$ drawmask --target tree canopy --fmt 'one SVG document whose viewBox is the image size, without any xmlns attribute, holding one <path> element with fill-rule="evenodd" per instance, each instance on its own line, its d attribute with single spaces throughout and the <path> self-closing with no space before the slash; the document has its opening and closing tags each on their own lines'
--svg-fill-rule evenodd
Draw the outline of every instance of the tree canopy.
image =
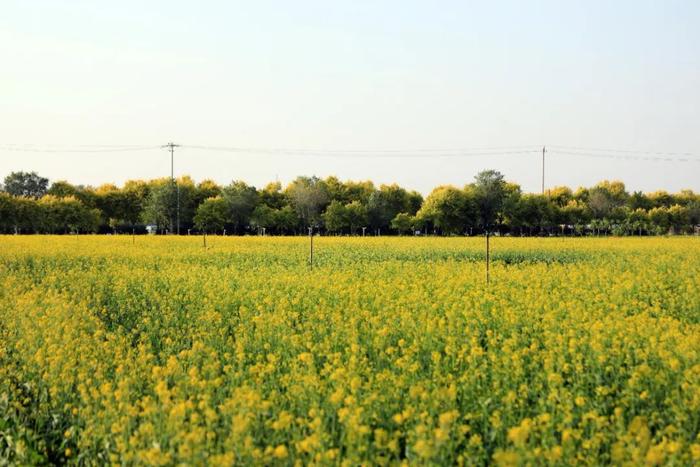
<svg viewBox="0 0 700 467">
<path fill-rule="evenodd" d="M 21 196 L 35 198 L 39 198 L 45 194 L 46 194 L 49 180 L 47 178 L 41 177 L 35 172 L 14 172 L 5 177 L 3 190 L 14 196 Z"/>
<path fill-rule="evenodd" d="M 155 224 L 159 232 L 176 232 L 178 217 L 182 233 L 189 231 L 227 232 L 238 234 L 306 234 L 309 226 L 334 234 L 353 235 L 366 231 L 370 234 L 404 234 L 410 231 L 442 235 L 480 234 L 487 231 L 516 235 L 591 234 L 643 235 L 693 232 L 700 224 L 700 195 L 688 189 L 675 194 L 660 190 L 652 193 L 629 192 L 621 181 L 603 181 L 591 187 L 555 187 L 543 194 L 522 193 L 521 188 L 496 171 L 483 171 L 462 188 L 447 185 L 436 187 L 425 199 L 418 193 L 394 184 L 376 185 L 370 181 L 343 181 L 335 177 L 298 177 L 286 186 L 274 181 L 259 189 L 242 181 L 235 181 L 223 186 L 209 179 L 196 183 L 188 175 L 177 179 L 129 180 L 121 188 L 110 183 L 95 187 L 75 185 L 61 179 L 52 183 L 35 173 L 16 172 L 5 177 L 0 199 L 0 233 L 131 232 L 133 228 L 143 233 L 146 224 Z"/>
</svg>

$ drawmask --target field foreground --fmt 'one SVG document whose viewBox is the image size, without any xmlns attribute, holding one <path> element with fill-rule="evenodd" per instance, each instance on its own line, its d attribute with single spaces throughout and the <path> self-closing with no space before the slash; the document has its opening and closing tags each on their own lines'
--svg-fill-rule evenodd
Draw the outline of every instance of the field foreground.
<svg viewBox="0 0 700 467">
<path fill-rule="evenodd" d="M 490 286 L 484 282 L 483 238 L 317 238 L 313 271 L 307 266 L 308 238 L 211 238 L 205 251 L 201 237 L 100 237 L 0 236 L 0 461 L 15 463 L 223 464 L 433 464 L 538 463 L 543 464 L 658 463 L 692 464 L 700 461 L 700 238 L 494 239 Z"/>
</svg>

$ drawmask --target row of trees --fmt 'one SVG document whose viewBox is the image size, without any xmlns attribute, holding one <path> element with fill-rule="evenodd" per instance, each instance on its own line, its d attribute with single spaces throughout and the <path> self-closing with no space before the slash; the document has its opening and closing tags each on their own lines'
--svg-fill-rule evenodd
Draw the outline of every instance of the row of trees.
<svg viewBox="0 0 700 467">
<path fill-rule="evenodd" d="M 602 182 L 593 187 L 575 190 L 565 187 L 552 188 L 545 195 L 524 193 L 517 184 L 506 182 L 498 171 L 484 171 L 465 187 L 438 186 L 425 199 L 417 192 L 407 190 L 395 184 L 376 187 L 371 181 L 343 182 L 336 178 L 299 177 L 285 187 L 276 181 L 259 190 L 239 180 L 223 187 L 208 179 L 197 184 L 189 177 L 128 181 L 121 187 L 107 184 L 96 188 L 74 185 L 62 180 L 52 183 L 35 173 L 16 172 L 7 176 L 0 188 L 0 231 L 7 233 L 130 232 L 143 232 L 148 224 L 159 232 L 186 233 L 192 230 L 209 232 L 291 234 L 305 233 L 311 227 L 333 234 L 405 234 L 418 231 L 445 235 L 476 234 L 486 230 L 517 235 L 566 234 L 652 234 L 693 232 L 700 223 L 700 195 L 688 190 L 673 195 L 663 191 L 647 194 L 639 192 L 629 193 L 622 182 Z"/>
<path fill-rule="evenodd" d="M 495 230 L 518 235 L 567 234 L 624 235 L 650 235 L 672 233 L 693 233 L 700 225 L 700 195 L 688 190 L 673 195 L 663 191 L 646 194 L 640 192 L 628 193 L 622 182 L 604 181 L 590 188 L 580 188 L 574 192 L 569 187 L 557 187 L 544 194 L 522 193 L 518 185 L 504 182 L 490 201 L 485 204 L 497 207 L 487 215 L 495 218 Z M 405 226 L 430 225 L 443 233 L 452 234 L 483 228 L 480 216 L 484 209 L 483 181 L 479 181 L 481 173 L 476 182 L 461 189 L 451 186 L 439 186 L 427 197 L 421 209 L 413 220 L 405 219 Z"/>
</svg>

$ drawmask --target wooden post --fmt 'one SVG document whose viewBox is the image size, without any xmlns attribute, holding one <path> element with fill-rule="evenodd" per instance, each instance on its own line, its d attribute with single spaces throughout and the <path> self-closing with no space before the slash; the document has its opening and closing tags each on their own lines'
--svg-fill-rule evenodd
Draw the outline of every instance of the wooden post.
<svg viewBox="0 0 700 467">
<path fill-rule="evenodd" d="M 310 246 L 310 250 L 309 263 L 311 269 L 313 269 L 313 227 L 309 227 Z"/>
<path fill-rule="evenodd" d="M 487 286 L 490 282 L 490 272 L 489 268 L 490 264 L 490 249 L 489 236 L 489 232 L 487 229 L 486 234 L 486 280 Z"/>
<path fill-rule="evenodd" d="M 207 245 L 206 244 L 206 230 L 204 230 L 203 233 L 203 246 L 206 250 Z"/>
</svg>

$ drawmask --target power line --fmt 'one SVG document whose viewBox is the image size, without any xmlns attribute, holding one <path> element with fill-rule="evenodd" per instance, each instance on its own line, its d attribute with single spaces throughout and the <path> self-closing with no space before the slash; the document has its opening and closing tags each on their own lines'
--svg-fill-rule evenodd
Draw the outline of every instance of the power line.
<svg viewBox="0 0 700 467">
<path fill-rule="evenodd" d="M 123 148 L 146 147 L 151 145 L 145 144 L 64 144 L 48 143 L 44 144 L 28 143 L 1 143 L 0 146 L 25 147 L 35 147 L 40 146 L 58 148 L 71 148 L 75 147 L 90 148 Z"/>
<path fill-rule="evenodd" d="M 640 154 L 664 156 L 695 156 L 695 154 L 688 152 L 675 152 L 653 151 L 639 150 L 617 149 L 610 149 L 594 148 L 559 145 L 549 145 L 553 148 L 559 148 L 563 150 L 569 150 L 589 152 L 619 153 L 632 154 Z"/>
<path fill-rule="evenodd" d="M 428 149 L 406 150 L 391 149 L 377 150 L 320 150 L 302 149 L 262 148 L 229 147 L 219 146 L 186 145 L 182 145 L 183 148 L 247 154 L 323 157 L 368 158 L 432 158 L 455 157 L 472 157 L 538 153 L 539 149 L 509 150 L 496 150 L 492 149 L 480 151 L 459 149 Z"/>
<path fill-rule="evenodd" d="M 543 149 L 536 146 L 498 146 L 449 149 L 445 148 L 393 149 L 325 149 L 271 148 L 227 146 L 197 145 L 173 145 L 180 148 L 243 154 L 253 154 L 273 156 L 291 156 L 341 158 L 457 158 L 520 155 L 540 153 Z M 692 152 L 669 152 L 614 149 L 601 149 L 559 145 L 550 145 L 546 151 L 554 155 L 590 157 L 595 158 L 629 160 L 642 160 L 658 162 L 700 162 Z M 171 146 L 152 145 L 45 145 L 0 143 L 0 151 L 32 152 L 41 153 L 100 153 L 149 151 Z"/>
<path fill-rule="evenodd" d="M 610 154 L 575 151 L 567 151 L 555 149 L 551 149 L 547 152 L 558 155 L 587 157 L 608 159 L 629 160 L 638 160 L 658 162 L 700 162 L 700 159 L 689 157 L 651 156 L 616 154 Z"/>
<path fill-rule="evenodd" d="M 237 152 L 269 152 L 273 153 L 280 152 L 290 153 L 337 154 L 368 154 L 391 153 L 449 153 L 482 152 L 521 151 L 527 151 L 537 149 L 537 145 L 476 147 L 468 148 L 424 148 L 398 149 L 394 148 L 386 149 L 377 148 L 373 149 L 341 149 L 297 148 L 270 148 L 227 146 L 197 145 L 183 145 L 186 147 L 200 149 Z"/>
<path fill-rule="evenodd" d="M 4 151 L 25 152 L 50 153 L 98 153 L 121 152 L 143 151 L 159 149 L 161 146 L 140 146 L 118 147 L 95 147 L 92 149 L 88 149 L 84 146 L 77 146 L 62 148 L 44 148 L 32 147 L 12 146 L 0 145 L 0 150 Z"/>
</svg>

